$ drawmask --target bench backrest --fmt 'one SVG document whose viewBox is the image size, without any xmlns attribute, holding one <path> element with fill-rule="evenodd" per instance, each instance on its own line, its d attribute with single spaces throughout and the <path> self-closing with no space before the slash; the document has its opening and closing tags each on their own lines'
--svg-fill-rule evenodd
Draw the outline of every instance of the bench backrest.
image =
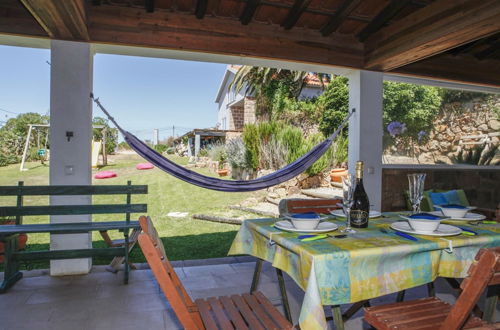
<svg viewBox="0 0 500 330">
<path fill-rule="evenodd" d="M 441 329 L 452 330 L 457 329 L 461 329 L 469 317 L 474 307 L 478 301 L 481 295 L 487 286 L 496 285 L 500 284 L 500 247 L 481 250 L 477 254 L 474 262 L 469 269 L 468 275 L 461 284 L 462 292 L 441 327 Z"/>
<path fill-rule="evenodd" d="M 203 323 L 200 316 L 198 309 L 189 296 L 168 259 L 162 242 L 152 222 L 150 217 L 140 216 L 139 221 L 143 232 L 139 236 L 139 244 L 144 255 L 166 298 L 167 298 L 175 313 L 185 329 L 204 329 Z"/>
<path fill-rule="evenodd" d="M 130 221 L 130 213 L 147 212 L 147 204 L 132 204 L 131 199 L 133 194 L 147 194 L 147 185 L 132 185 L 129 180 L 127 185 L 72 185 L 30 186 L 25 186 L 23 182 L 19 182 L 18 186 L 0 186 L 0 196 L 17 196 L 16 206 L 10 206 L 0 207 L 0 217 L 16 217 L 16 224 L 22 224 L 22 216 L 49 215 L 71 215 L 94 214 L 115 214 L 122 213 L 126 214 L 126 221 Z M 54 205 L 32 206 L 23 206 L 23 196 L 77 196 L 79 195 L 125 195 L 125 204 L 119 204 L 76 205 Z"/>
<path fill-rule="evenodd" d="M 331 199 L 282 199 L 279 204 L 279 212 L 281 216 L 288 214 L 298 213 L 313 212 L 325 214 L 329 214 L 331 210 L 334 210 L 342 208 L 337 204 L 342 203 L 342 200 L 337 198 L 333 198 Z"/>
</svg>

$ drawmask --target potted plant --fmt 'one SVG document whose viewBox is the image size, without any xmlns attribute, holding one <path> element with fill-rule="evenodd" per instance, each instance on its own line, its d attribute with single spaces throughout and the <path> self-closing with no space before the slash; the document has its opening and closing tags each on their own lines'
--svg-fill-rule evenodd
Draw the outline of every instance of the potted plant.
<svg viewBox="0 0 500 330">
<path fill-rule="evenodd" d="M 225 163 L 227 159 L 227 153 L 225 147 L 225 145 L 221 144 L 216 144 L 210 149 L 209 154 L 210 158 L 214 161 L 218 161 L 218 168 L 217 173 L 221 176 L 227 176 L 229 171 L 228 169 L 225 169 Z"/>
<path fill-rule="evenodd" d="M 27 239 L 28 239 L 27 235 L 23 233 L 24 234 L 19 234 L 18 239 L 18 247 L 17 245 L 18 250 L 24 250 L 26 246 Z M 0 225 L 11 225 L 15 224 L 15 218 L 5 217 L 0 217 Z M 4 243 L 0 243 L 0 263 L 3 263 L 4 259 L 4 256 L 3 256 L 5 249 Z"/>
</svg>

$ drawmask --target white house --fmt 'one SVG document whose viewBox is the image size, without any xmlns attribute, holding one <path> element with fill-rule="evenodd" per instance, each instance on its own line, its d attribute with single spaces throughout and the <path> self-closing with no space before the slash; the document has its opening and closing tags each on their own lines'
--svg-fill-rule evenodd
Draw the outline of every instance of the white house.
<svg viewBox="0 0 500 330">
<path fill-rule="evenodd" d="M 217 93 L 215 101 L 218 105 L 217 124 L 217 128 L 223 130 L 232 130 L 241 131 L 245 124 L 255 123 L 256 119 L 255 108 L 255 100 L 252 95 L 247 95 L 245 86 L 238 92 L 229 87 L 235 76 L 238 70 L 242 66 L 236 65 L 228 65 L 225 72 Z M 308 74 L 305 79 L 305 84 L 299 96 L 299 99 L 313 98 L 319 96 L 323 91 L 321 82 L 314 74 Z"/>
</svg>

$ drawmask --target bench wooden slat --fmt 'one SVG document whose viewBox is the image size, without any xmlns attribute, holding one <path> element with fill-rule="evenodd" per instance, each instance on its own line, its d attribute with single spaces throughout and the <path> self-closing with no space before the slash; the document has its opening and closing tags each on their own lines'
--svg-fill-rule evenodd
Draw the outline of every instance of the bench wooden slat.
<svg viewBox="0 0 500 330">
<path fill-rule="evenodd" d="M 79 232 L 100 231 L 126 229 L 134 229 L 140 226 L 138 221 L 131 221 L 127 223 L 126 221 L 110 221 L 106 222 L 86 222 L 64 223 L 40 224 L 10 225 L 4 225 L 0 226 L 0 235 L 5 235 L 21 233 L 74 233 Z"/>
<path fill-rule="evenodd" d="M 147 204 L 103 204 L 99 205 L 62 205 L 40 206 L 28 206 L 18 207 L 14 206 L 8 207 L 0 207 L 0 216 L 19 216 L 17 215 L 25 216 L 48 215 L 71 215 L 94 214 L 106 214 L 129 213 L 141 213 L 147 211 Z"/>
<path fill-rule="evenodd" d="M 96 185 L 92 186 L 86 185 L 74 185 L 70 186 L 66 185 L 54 185 L 52 186 L 0 186 L 0 196 L 16 196 L 20 194 L 25 196 L 32 195 L 30 196 L 41 195 L 101 195 L 124 194 L 148 194 L 148 185 Z"/>
<path fill-rule="evenodd" d="M 12 254 L 16 260 L 25 260 L 54 259 L 82 258 L 101 256 L 106 256 L 110 257 L 119 256 L 125 256 L 125 249 L 122 247 L 115 248 L 105 248 L 85 249 L 63 250 L 41 251 L 19 251 Z"/>
<path fill-rule="evenodd" d="M 213 297 L 211 297 L 207 299 L 207 300 L 218 322 L 220 330 L 233 330 L 234 328 L 226 314 L 221 306 L 221 305 L 217 298 Z"/>
<path fill-rule="evenodd" d="M 207 330 L 218 330 L 218 325 L 217 327 L 216 323 L 211 314 L 209 305 L 205 300 L 201 299 L 197 299 L 195 302 L 196 306 L 198 306 L 201 317 L 204 325 Z"/>
</svg>

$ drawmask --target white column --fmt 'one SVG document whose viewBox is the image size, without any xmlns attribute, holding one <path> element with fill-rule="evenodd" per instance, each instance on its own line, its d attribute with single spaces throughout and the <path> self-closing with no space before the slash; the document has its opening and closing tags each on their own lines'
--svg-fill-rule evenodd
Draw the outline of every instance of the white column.
<svg viewBox="0 0 500 330">
<path fill-rule="evenodd" d="M 199 134 L 195 134 L 195 152 L 194 156 L 197 157 L 198 157 L 198 156 L 200 149 L 201 142 L 201 138 Z"/>
<path fill-rule="evenodd" d="M 348 161 L 349 171 L 354 173 L 356 161 L 360 160 L 364 162 L 364 186 L 370 201 L 371 209 L 381 211 L 382 175 L 382 141 L 383 129 L 382 125 L 383 73 L 357 70 L 348 75 L 349 81 L 349 109 L 355 108 L 356 112 L 351 118 L 349 124 L 349 146 Z"/>
<path fill-rule="evenodd" d="M 90 44 L 86 43 L 51 40 L 51 84 L 50 107 L 50 185 L 91 185 L 91 150 L 92 128 L 92 106 L 90 96 L 92 89 L 93 63 L 93 54 Z M 77 234 L 51 235 L 50 250 L 92 248 L 91 233 Z M 51 275 L 61 275 L 84 274 L 89 273 L 91 266 L 91 258 L 79 259 L 57 260 L 51 261 L 50 271 Z M 50 205 L 91 204 L 90 196 L 51 196 Z M 73 216 L 51 216 L 50 223 L 77 222 L 91 221 L 91 215 L 75 215 Z"/>
</svg>

